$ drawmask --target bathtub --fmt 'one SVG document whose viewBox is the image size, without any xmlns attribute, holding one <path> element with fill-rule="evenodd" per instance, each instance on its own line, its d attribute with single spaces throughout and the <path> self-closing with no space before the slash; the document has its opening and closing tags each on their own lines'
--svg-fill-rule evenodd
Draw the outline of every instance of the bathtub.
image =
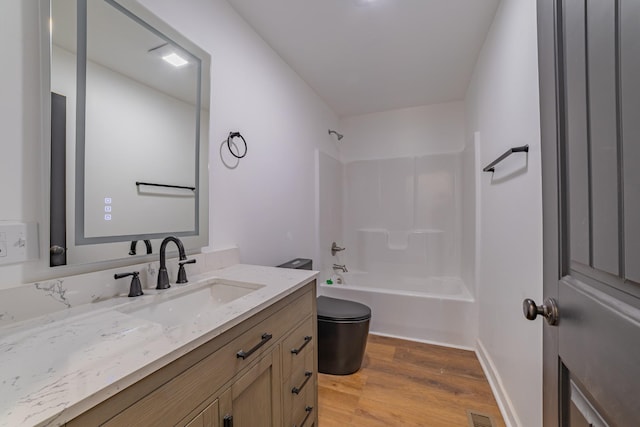
<svg viewBox="0 0 640 427">
<path fill-rule="evenodd" d="M 474 349 L 477 333 L 477 310 L 474 298 L 463 281 L 456 277 L 434 277 L 422 278 L 397 276 L 391 277 L 368 273 L 341 273 L 342 284 L 332 284 L 320 283 L 319 295 L 356 301 L 368 305 L 372 311 L 370 329 L 371 333 L 466 349 Z"/>
</svg>

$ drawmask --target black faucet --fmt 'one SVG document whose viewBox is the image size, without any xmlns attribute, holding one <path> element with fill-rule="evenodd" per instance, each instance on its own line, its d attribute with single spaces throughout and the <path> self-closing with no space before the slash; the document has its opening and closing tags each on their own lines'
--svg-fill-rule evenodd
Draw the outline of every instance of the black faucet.
<svg viewBox="0 0 640 427">
<path fill-rule="evenodd" d="M 196 263 L 196 259 L 193 259 L 185 261 L 179 262 L 179 269 L 176 283 L 181 284 L 188 283 L 188 281 L 184 265 L 187 264 L 192 264 Z"/>
<path fill-rule="evenodd" d="M 130 286 L 130 290 L 128 296 L 131 297 L 135 297 L 143 295 L 140 279 L 139 281 L 139 272 L 135 271 L 136 272 L 122 273 L 118 274 L 114 274 L 114 279 L 118 279 L 130 276 L 132 276 L 132 280 Z"/>
<path fill-rule="evenodd" d="M 136 247 L 138 242 L 139 241 L 135 240 L 131 242 L 129 254 L 130 256 L 136 255 Z M 152 246 L 150 240 L 144 240 L 144 243 L 146 247 L 146 253 L 148 254 L 152 254 L 153 250 L 152 251 Z"/>
<path fill-rule="evenodd" d="M 179 257 L 180 261 L 185 261 L 187 258 L 185 252 L 184 247 L 181 241 L 177 237 L 171 236 L 167 236 L 162 242 L 160 248 L 160 266 L 158 274 L 157 285 L 156 289 L 166 289 L 170 287 L 168 275 L 166 267 L 166 247 L 169 242 L 173 242 L 177 245 L 179 253 Z"/>
</svg>

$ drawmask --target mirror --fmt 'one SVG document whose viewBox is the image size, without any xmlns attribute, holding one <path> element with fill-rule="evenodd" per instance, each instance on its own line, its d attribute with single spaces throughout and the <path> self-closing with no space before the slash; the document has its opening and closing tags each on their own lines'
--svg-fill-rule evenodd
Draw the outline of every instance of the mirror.
<svg viewBox="0 0 640 427">
<path fill-rule="evenodd" d="M 210 56 L 133 0 L 51 0 L 51 74 L 52 110 L 51 183 L 51 265 L 79 264 L 123 258 L 159 250 L 159 240 L 169 235 L 180 236 L 188 249 L 195 250 L 208 245 L 208 161 L 209 78 Z M 131 241 L 146 241 L 142 244 L 132 245 Z"/>
</svg>

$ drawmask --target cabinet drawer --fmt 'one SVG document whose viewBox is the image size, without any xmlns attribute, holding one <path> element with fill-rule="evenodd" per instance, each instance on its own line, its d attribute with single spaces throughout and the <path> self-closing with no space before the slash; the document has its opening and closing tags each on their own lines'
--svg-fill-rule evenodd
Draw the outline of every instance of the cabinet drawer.
<svg viewBox="0 0 640 427">
<path fill-rule="evenodd" d="M 315 406 L 315 392 L 310 388 L 301 394 L 301 398 L 296 406 L 292 408 L 291 414 L 285 414 L 285 427 L 311 427 L 314 423 L 317 417 L 317 409 Z"/>
<path fill-rule="evenodd" d="M 307 352 L 300 364 L 296 362 L 295 369 L 291 375 L 283 385 L 284 403 L 285 425 L 289 425 L 298 419 L 296 414 L 300 414 L 306 406 L 314 406 L 317 380 L 317 373 L 313 368 L 314 364 L 313 349 Z"/>
<path fill-rule="evenodd" d="M 209 397 L 240 372 L 249 366 L 274 344 L 281 340 L 292 325 L 298 324 L 313 311 L 313 293 L 306 293 L 278 311 L 253 326 L 216 351 L 126 409 L 104 424 L 108 426 L 135 425 L 173 425 L 187 415 L 189 411 Z M 239 352 L 244 352 L 244 359 L 238 356 Z M 271 335 L 270 339 L 265 334 Z"/>
<path fill-rule="evenodd" d="M 313 317 L 309 317 L 292 332 L 283 342 L 283 379 L 288 379 L 293 370 L 293 366 L 300 363 L 304 360 L 306 355 L 313 352 L 312 348 L 316 345 L 315 342 L 316 337 L 313 336 Z"/>
</svg>

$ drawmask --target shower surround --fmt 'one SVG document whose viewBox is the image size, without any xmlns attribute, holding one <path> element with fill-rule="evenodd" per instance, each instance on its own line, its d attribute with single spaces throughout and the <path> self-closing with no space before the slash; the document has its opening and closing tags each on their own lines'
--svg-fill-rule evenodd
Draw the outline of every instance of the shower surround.
<svg viewBox="0 0 640 427">
<path fill-rule="evenodd" d="M 321 153 L 319 162 L 320 202 L 319 226 L 320 240 L 337 240 L 345 246 L 346 250 L 333 256 L 323 247 L 320 254 L 322 271 L 320 293 L 329 296 L 353 300 L 367 304 L 373 309 L 371 332 L 465 348 L 473 348 L 475 344 L 475 307 L 473 294 L 461 278 L 462 231 L 462 152 L 376 160 L 355 161 L 343 164 Z M 333 181 L 341 167 L 341 203 L 332 203 L 321 199 L 328 197 L 329 191 L 321 187 L 332 182 L 322 175 L 331 172 Z M 329 224 L 328 216 L 336 220 L 336 212 L 327 213 L 323 203 L 341 209 L 341 228 Z M 349 273 L 335 273 L 329 267 L 335 263 L 348 265 Z M 333 279 L 332 286 L 325 283 L 329 277 Z"/>
</svg>

